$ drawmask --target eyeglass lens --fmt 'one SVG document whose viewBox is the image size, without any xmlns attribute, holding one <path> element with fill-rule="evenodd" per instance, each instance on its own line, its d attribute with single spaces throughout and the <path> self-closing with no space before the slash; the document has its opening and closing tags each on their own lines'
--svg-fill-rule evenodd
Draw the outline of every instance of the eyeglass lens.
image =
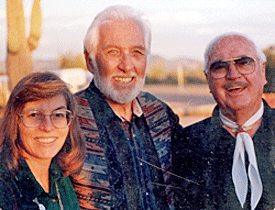
<svg viewBox="0 0 275 210">
<path fill-rule="evenodd" d="M 230 63 L 229 62 L 229 61 L 233 61 L 235 66 L 241 74 L 250 74 L 254 72 L 255 60 L 252 58 L 244 56 L 244 57 L 237 58 L 223 61 L 217 61 L 210 65 L 210 71 L 211 75 L 215 78 L 222 78 L 226 76 L 228 72 Z"/>
<path fill-rule="evenodd" d="M 53 111 L 50 115 L 49 114 L 51 121 L 55 127 L 60 128 L 64 128 L 70 124 L 72 118 L 72 114 L 71 111 L 67 110 L 55 110 L 57 111 Z M 22 115 L 23 124 L 28 127 L 38 127 L 43 122 L 46 115 L 42 112 L 38 110 L 26 110 Z"/>
</svg>

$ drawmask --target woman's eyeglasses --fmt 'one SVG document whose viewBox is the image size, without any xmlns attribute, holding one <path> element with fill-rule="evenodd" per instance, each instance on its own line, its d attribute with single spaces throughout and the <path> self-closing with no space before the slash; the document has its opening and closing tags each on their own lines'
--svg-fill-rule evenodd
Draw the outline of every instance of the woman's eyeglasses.
<svg viewBox="0 0 275 210">
<path fill-rule="evenodd" d="M 21 118 L 23 124 L 27 127 L 31 127 L 36 128 L 34 127 L 39 127 L 43 121 L 44 121 L 46 116 L 50 116 L 51 121 L 53 125 L 57 128 L 66 128 L 71 122 L 73 118 L 72 112 L 69 110 L 56 110 L 54 111 L 50 114 L 44 114 L 42 111 L 38 110 L 25 110 L 19 115 Z"/>
</svg>

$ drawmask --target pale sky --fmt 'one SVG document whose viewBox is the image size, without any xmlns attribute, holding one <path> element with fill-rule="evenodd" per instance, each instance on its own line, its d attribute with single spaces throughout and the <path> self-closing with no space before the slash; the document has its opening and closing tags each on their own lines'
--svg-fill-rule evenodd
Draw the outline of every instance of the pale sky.
<svg viewBox="0 0 275 210">
<path fill-rule="evenodd" d="M 152 27 L 152 54 L 156 54 L 168 58 L 186 57 L 196 59 L 202 61 L 205 48 L 209 41 L 218 35 L 227 32 L 240 32 L 248 36 L 262 49 L 275 44 L 275 0 L 41 0 L 42 13 L 43 19 L 43 31 L 39 46 L 32 54 L 34 59 L 57 59 L 60 53 L 72 52 L 76 54 L 83 52 L 83 39 L 88 28 L 91 22 L 96 15 L 105 8 L 109 6 L 118 4 L 129 5 L 137 9 L 142 11 L 147 15 Z M 7 36 L 6 21 L 6 0 L 0 0 L 0 60 L 5 60 L 6 56 L 6 40 Z M 33 0 L 24 0 L 24 4 L 27 27 L 26 31 L 27 37 L 29 32 L 29 21 Z"/>
</svg>

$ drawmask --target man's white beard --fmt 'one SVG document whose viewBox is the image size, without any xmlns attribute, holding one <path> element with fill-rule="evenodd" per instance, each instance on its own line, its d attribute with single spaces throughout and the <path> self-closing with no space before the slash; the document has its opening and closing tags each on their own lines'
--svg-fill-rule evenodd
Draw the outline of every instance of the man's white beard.
<svg viewBox="0 0 275 210">
<path fill-rule="evenodd" d="M 95 84 L 96 86 L 105 97 L 111 100 L 120 104 L 125 104 L 130 102 L 134 100 L 143 88 L 145 82 L 145 78 L 140 78 L 136 77 L 137 81 L 135 87 L 130 88 L 118 87 L 113 87 L 112 83 L 110 82 L 111 78 L 101 77 L 99 75 L 97 70 L 95 70 L 94 73 L 94 78 Z"/>
</svg>

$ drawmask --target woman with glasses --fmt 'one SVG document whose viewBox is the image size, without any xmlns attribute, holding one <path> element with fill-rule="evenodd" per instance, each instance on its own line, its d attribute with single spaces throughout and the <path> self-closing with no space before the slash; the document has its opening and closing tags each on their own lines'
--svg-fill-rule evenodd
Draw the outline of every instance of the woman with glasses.
<svg viewBox="0 0 275 210">
<path fill-rule="evenodd" d="M 0 129 L 0 209 L 7 210 L 17 209 L 62 210 L 76 210 L 80 208 L 72 185 L 69 176 L 77 179 L 82 166 L 85 153 L 85 145 L 80 135 L 75 117 L 76 111 L 75 101 L 66 84 L 54 74 L 50 73 L 34 73 L 25 77 L 16 85 L 11 94 L 5 110 Z"/>
</svg>

